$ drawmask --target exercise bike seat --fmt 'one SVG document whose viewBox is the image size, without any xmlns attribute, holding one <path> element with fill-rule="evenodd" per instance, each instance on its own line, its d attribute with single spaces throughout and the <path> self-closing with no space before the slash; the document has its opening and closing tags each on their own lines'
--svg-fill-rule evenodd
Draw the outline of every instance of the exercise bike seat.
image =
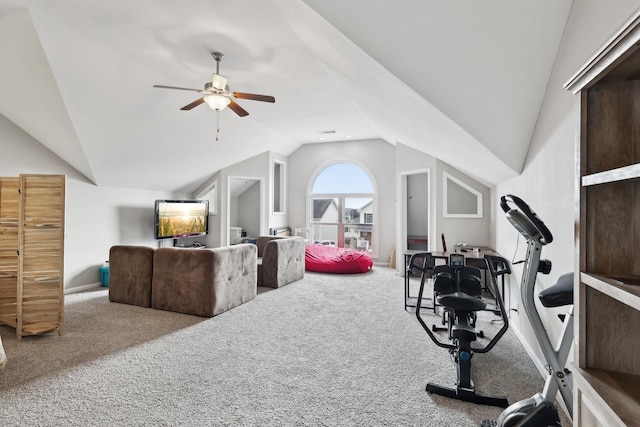
<svg viewBox="0 0 640 427">
<path fill-rule="evenodd" d="M 544 307 L 558 307 L 573 304 L 573 284 L 574 274 L 572 271 L 571 273 L 567 273 L 560 276 L 555 284 L 539 293 L 538 296 Z"/>
<path fill-rule="evenodd" d="M 455 311 L 472 312 L 486 309 L 486 303 L 480 299 L 469 295 L 463 292 L 455 292 L 453 293 L 441 295 L 437 297 L 437 303 L 447 308 Z"/>
</svg>

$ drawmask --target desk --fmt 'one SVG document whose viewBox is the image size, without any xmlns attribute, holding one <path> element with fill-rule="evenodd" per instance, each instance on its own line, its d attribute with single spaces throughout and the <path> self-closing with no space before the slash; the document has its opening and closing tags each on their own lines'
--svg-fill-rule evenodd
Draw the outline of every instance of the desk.
<svg viewBox="0 0 640 427">
<path fill-rule="evenodd" d="M 411 296 L 410 291 L 410 279 L 411 275 L 407 272 L 409 263 L 411 256 L 417 253 L 430 253 L 433 261 L 428 269 L 432 269 L 440 259 L 444 264 L 448 264 L 449 256 L 452 252 L 446 252 L 438 251 L 432 252 L 421 250 L 406 250 L 404 253 L 404 272 L 405 300 L 405 310 L 409 307 L 416 307 L 417 301 L 417 296 Z M 482 269 L 487 271 L 487 266 L 484 257 L 486 255 L 500 256 L 497 252 L 487 247 L 480 247 L 480 252 L 466 251 L 457 251 L 452 253 L 462 253 L 465 257 L 465 265 Z M 434 308 L 433 298 L 423 296 L 421 308 Z"/>
</svg>

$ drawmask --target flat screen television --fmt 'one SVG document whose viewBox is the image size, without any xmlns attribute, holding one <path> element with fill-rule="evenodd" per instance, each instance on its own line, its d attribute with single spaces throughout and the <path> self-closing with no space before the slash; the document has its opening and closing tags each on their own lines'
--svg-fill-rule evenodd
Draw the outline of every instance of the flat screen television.
<svg viewBox="0 0 640 427">
<path fill-rule="evenodd" d="M 205 235 L 208 233 L 208 226 L 209 200 L 155 200 L 154 236 L 156 240 L 167 239 L 177 239 Z"/>
</svg>

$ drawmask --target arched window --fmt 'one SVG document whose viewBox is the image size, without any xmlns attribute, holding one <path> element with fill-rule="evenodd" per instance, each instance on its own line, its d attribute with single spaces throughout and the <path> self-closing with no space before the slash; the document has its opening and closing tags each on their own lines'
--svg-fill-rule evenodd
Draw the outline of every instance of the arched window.
<svg viewBox="0 0 640 427">
<path fill-rule="evenodd" d="M 337 162 L 326 167 L 319 172 L 314 180 L 309 198 L 310 226 L 310 237 L 312 242 L 332 245 L 366 251 L 372 253 L 374 252 L 376 232 L 376 225 L 375 216 L 377 211 L 375 189 L 370 177 L 361 167 L 349 162 Z"/>
</svg>

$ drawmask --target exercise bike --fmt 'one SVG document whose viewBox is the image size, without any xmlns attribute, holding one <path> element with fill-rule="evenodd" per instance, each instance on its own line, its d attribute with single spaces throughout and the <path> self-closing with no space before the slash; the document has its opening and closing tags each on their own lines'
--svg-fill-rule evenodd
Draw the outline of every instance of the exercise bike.
<svg viewBox="0 0 640 427">
<path fill-rule="evenodd" d="M 422 271 L 415 312 L 416 317 L 434 343 L 440 347 L 448 349 L 456 365 L 457 378 L 455 387 L 447 387 L 432 383 L 427 384 L 426 391 L 432 393 L 470 402 L 507 408 L 508 400 L 502 396 L 481 394 L 476 392 L 471 376 L 471 361 L 474 353 L 485 353 L 492 349 L 508 328 L 508 322 L 502 299 L 496 288 L 496 278 L 493 274 L 490 286 L 494 286 L 493 293 L 496 297 L 496 303 L 503 320 L 503 325 L 496 335 L 483 347 L 474 346 L 474 342 L 485 334 L 475 329 L 477 311 L 486 310 L 487 305 L 481 298 L 480 269 L 464 266 L 464 255 L 454 253 L 449 255 L 449 265 L 437 266 L 433 268 L 434 311 L 438 306 L 442 308 L 442 323 L 448 325 L 444 328 L 429 327 L 420 314 L 428 271 L 429 253 L 411 256 L 410 267 Z M 448 341 L 441 340 L 433 333 L 438 330 L 448 330 Z M 416 264 L 414 257 L 423 261 Z"/>
<path fill-rule="evenodd" d="M 540 259 L 542 247 L 552 242 L 553 238 L 551 232 L 525 202 L 512 194 L 501 197 L 501 207 L 509 221 L 527 241 L 527 250 L 521 282 L 521 296 L 524 308 L 529 319 L 548 365 L 548 371 L 543 391 L 513 404 L 504 410 L 497 420 L 483 421 L 481 427 L 500 427 L 521 426 L 525 427 L 552 426 L 562 426 L 555 403 L 556 396 L 559 391 L 571 417 L 573 408 L 572 377 L 571 372 L 565 368 L 568 355 L 573 339 L 573 273 L 562 274 L 554 285 L 539 293 L 539 298 L 543 306 L 548 307 L 570 306 L 566 315 L 560 317 L 563 322 L 563 329 L 555 349 L 552 345 L 534 302 L 535 284 L 537 273 L 548 274 L 551 270 L 551 261 Z"/>
</svg>

